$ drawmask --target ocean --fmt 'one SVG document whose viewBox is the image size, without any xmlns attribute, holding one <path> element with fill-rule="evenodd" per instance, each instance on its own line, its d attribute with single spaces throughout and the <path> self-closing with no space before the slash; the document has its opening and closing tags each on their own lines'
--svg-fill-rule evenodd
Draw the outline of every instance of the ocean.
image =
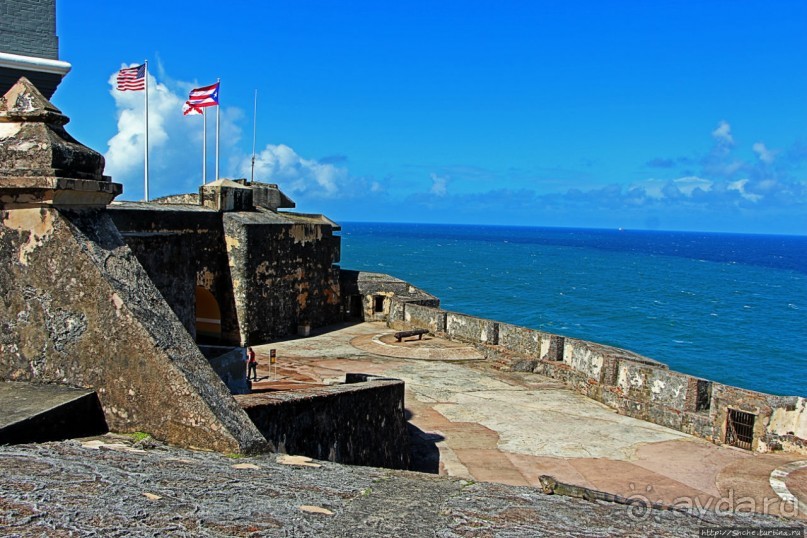
<svg viewBox="0 0 807 538">
<path fill-rule="evenodd" d="M 627 349 L 667 364 L 671 369 L 727 384 L 773 394 L 807 396 L 807 236 L 775 236 L 679 232 L 419 224 L 360 223 L 342 223 L 342 268 L 391 274 L 440 297 L 442 308 Z"/>
</svg>

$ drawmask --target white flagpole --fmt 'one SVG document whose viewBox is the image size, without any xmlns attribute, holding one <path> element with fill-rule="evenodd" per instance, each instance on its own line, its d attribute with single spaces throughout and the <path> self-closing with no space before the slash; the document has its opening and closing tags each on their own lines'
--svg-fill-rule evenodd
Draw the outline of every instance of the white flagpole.
<svg viewBox="0 0 807 538">
<path fill-rule="evenodd" d="M 216 181 L 220 180 L 219 179 L 219 145 L 220 123 L 220 104 L 217 104 L 216 123 L 216 146 L 215 163 Z M 219 90 L 220 88 L 220 79 L 217 79 L 217 84 L 219 84 Z"/>
<path fill-rule="evenodd" d="M 254 182 L 254 170 L 255 160 L 256 138 L 256 130 L 257 108 L 257 99 L 258 91 L 259 90 L 255 89 L 254 104 L 253 127 L 253 144 L 252 151 L 251 172 L 251 176 L 250 183 Z"/>
<path fill-rule="evenodd" d="M 144 138 L 145 142 L 144 146 L 145 146 L 144 152 L 145 156 L 144 161 L 144 201 L 149 202 L 149 151 L 148 130 L 149 132 L 148 123 L 148 60 L 144 61 L 145 68 L 144 73 L 145 81 L 145 134 Z"/>
<path fill-rule="evenodd" d="M 202 163 L 202 167 L 203 185 L 207 184 L 206 183 L 206 111 L 206 107 L 202 108 L 203 122 L 203 146 Z"/>
</svg>

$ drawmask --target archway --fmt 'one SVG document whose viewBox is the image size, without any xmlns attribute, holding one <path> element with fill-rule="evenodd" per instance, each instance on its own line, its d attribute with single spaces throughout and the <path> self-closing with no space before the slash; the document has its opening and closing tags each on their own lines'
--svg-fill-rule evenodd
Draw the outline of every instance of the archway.
<svg viewBox="0 0 807 538">
<path fill-rule="evenodd" d="M 217 301 L 214 295 L 209 291 L 201 286 L 197 286 L 195 291 L 196 307 L 196 340 L 200 343 L 219 343 L 221 336 L 221 312 Z"/>
</svg>

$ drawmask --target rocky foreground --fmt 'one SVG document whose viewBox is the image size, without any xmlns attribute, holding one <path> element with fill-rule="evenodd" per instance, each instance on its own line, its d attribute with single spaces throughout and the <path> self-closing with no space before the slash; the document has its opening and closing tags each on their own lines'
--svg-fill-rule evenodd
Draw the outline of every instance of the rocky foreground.
<svg viewBox="0 0 807 538">
<path fill-rule="evenodd" d="M 805 527 L 802 523 L 759 515 L 689 515 L 674 511 L 649 509 L 549 495 L 533 488 L 471 482 L 431 475 L 374 468 L 346 466 L 280 455 L 240 458 L 214 453 L 183 450 L 121 436 L 105 436 L 97 440 L 0 447 L 0 536 L 182 536 L 205 537 L 236 536 L 410 536 L 467 537 L 506 536 L 695 536 L 703 526 L 742 527 Z"/>
</svg>

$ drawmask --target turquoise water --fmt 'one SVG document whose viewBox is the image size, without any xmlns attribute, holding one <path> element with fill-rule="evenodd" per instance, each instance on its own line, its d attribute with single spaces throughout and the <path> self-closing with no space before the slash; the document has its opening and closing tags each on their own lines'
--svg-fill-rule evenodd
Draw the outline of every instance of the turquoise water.
<svg viewBox="0 0 807 538">
<path fill-rule="evenodd" d="M 807 370 L 807 236 L 770 236 L 475 226 L 342 223 L 342 264 L 344 268 L 387 273 L 403 279 L 439 297 L 443 308 L 628 349 L 668 364 L 671 369 L 741 387 L 775 394 L 807 396 L 804 380 Z"/>
</svg>

